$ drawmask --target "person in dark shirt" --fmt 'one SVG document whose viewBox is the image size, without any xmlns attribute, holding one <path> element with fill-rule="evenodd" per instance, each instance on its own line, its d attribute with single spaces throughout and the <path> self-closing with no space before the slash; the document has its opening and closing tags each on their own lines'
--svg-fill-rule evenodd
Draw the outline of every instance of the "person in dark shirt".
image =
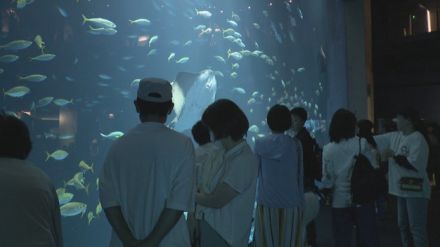
<svg viewBox="0 0 440 247">
<path fill-rule="evenodd" d="M 21 120 L 12 116 L 5 115 L 0 113 L 0 200 L 2 205 L 0 212 L 0 246 L 35 247 L 63 247 L 63 241 L 61 223 L 60 207 L 59 202 L 55 188 L 47 175 L 35 165 L 27 160 L 32 148 L 32 144 L 29 130 L 25 123 Z"/>
<path fill-rule="evenodd" d="M 294 137 L 300 140 L 303 150 L 304 178 L 304 192 L 315 191 L 316 189 L 314 182 L 315 179 L 318 180 L 321 178 L 321 168 L 318 155 L 319 151 L 319 147 L 314 138 L 312 138 L 310 134 L 305 127 L 305 123 L 307 119 L 307 112 L 304 108 L 296 107 L 291 110 L 292 125 L 292 129 L 295 133 Z M 311 221 L 307 227 L 307 241 L 309 246 L 316 246 L 316 226 L 314 221 Z"/>
<path fill-rule="evenodd" d="M 310 191 L 315 189 L 314 180 L 316 179 L 320 179 L 321 175 L 321 168 L 319 164 L 317 156 L 317 152 L 319 147 L 315 140 L 304 126 L 307 119 L 307 113 L 305 109 L 300 107 L 291 109 L 292 125 L 292 129 L 295 133 L 294 137 L 298 138 L 302 144 L 304 161 L 304 181 L 305 191 Z"/>
<path fill-rule="evenodd" d="M 427 130 L 428 144 L 430 145 L 429 160 L 428 169 L 427 167 L 429 177 L 432 185 L 432 190 L 439 190 L 439 182 L 437 182 L 440 177 L 440 126 L 436 123 L 428 123 L 427 126 Z"/>
</svg>

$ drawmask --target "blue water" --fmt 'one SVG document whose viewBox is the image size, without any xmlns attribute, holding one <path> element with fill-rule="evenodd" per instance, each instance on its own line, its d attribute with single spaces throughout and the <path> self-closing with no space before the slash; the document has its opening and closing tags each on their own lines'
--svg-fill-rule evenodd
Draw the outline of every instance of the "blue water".
<svg viewBox="0 0 440 247">
<path fill-rule="evenodd" d="M 179 72 L 199 73 L 207 69 L 214 71 L 217 87 L 215 98 L 229 98 L 237 102 L 246 113 L 252 125 L 258 126 L 258 132 L 249 132 L 248 140 L 251 144 L 254 138 L 267 133 L 268 129 L 264 120 L 269 107 L 277 103 L 305 107 L 311 120 L 306 125 L 317 139 L 325 135 L 327 114 L 325 105 L 327 101 L 326 62 L 325 26 L 316 7 L 308 1 L 281 1 L 217 0 L 213 1 L 167 0 L 78 0 L 54 0 L 50 1 L 36 1 L 18 10 L 14 1 L 1 1 L 0 6 L 2 15 L 0 45 L 16 40 L 33 40 L 39 34 L 46 45 L 43 51 L 34 42 L 30 47 L 15 51 L 0 50 L 0 55 L 15 54 L 21 57 L 14 63 L 0 63 L 0 86 L 5 91 L 17 86 L 27 86 L 31 92 L 21 97 L 0 96 L 0 108 L 15 114 L 26 122 L 31 130 L 34 147 L 30 159 L 51 177 L 56 187 L 60 188 L 81 169 L 77 166 L 81 160 L 94 165 L 95 173 L 86 172 L 84 186 L 89 184 L 89 193 L 67 185 L 66 190 L 74 195 L 73 201 L 87 204 L 87 211 L 84 216 L 63 217 L 63 232 L 66 246 L 105 246 L 109 239 L 110 228 L 103 214 L 94 219 L 88 224 L 87 213 L 94 212 L 99 200 L 96 182 L 105 154 L 113 141 L 99 135 L 117 131 L 126 132 L 138 122 L 133 103 L 137 87 L 131 85 L 133 80 L 150 76 L 161 77 L 173 81 Z M 113 35 L 99 35 L 89 33 L 89 25 L 98 29 L 99 24 L 90 22 L 82 24 L 82 14 L 89 18 L 104 18 L 116 24 L 117 33 Z M 46 151 L 50 153 L 58 149 L 66 150 L 69 154 L 64 160 L 58 161 L 51 159 L 45 163 Z M 39 107 L 39 100 L 45 97 L 73 101 L 62 107 L 52 103 Z M 18 77 L 32 74 L 47 75 L 47 80 L 36 82 L 19 80 Z M 52 61 L 29 61 L 30 57 L 40 56 L 43 52 L 56 55 Z M 144 18 L 151 22 L 147 27 L 129 23 L 134 20 Z M 234 52 L 240 53 L 244 58 L 235 60 Z M 155 36 L 159 37 L 154 43 L 150 40 Z M 186 102 L 196 101 L 187 97 Z M 224 62 L 214 56 L 222 56 Z M 170 117 L 170 122 L 175 116 L 174 112 Z M 111 30 L 100 30 L 104 32 L 115 32 Z M 176 57 L 169 59 L 173 52 Z"/>
</svg>

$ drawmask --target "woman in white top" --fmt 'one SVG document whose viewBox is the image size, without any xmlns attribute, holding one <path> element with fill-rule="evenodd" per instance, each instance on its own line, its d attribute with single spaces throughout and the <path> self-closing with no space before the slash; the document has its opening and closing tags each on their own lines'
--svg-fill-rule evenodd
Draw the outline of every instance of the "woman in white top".
<svg viewBox="0 0 440 247">
<path fill-rule="evenodd" d="M 381 152 L 381 159 L 388 160 L 389 166 L 389 172 L 388 176 L 389 186 L 389 193 L 397 197 L 398 209 L 398 223 L 401 233 L 401 239 L 404 247 L 414 246 L 417 247 L 429 247 L 426 227 L 428 206 L 431 191 L 427 171 L 429 148 L 426 139 L 420 131 L 423 129 L 421 123 L 419 115 L 415 110 L 408 108 L 398 112 L 396 118 L 393 119 L 397 126 L 398 131 L 376 136 L 375 139 Z"/>
<path fill-rule="evenodd" d="M 196 199 L 197 207 L 203 207 L 203 218 L 200 222 L 200 247 L 207 247 L 227 246 L 236 247 L 248 247 L 248 242 L 252 219 L 253 206 L 255 201 L 256 185 L 256 180 L 258 169 L 258 162 L 244 138 L 249 127 L 249 123 L 244 113 L 234 102 L 224 99 L 216 101 L 207 108 L 202 116 L 202 120 L 209 128 L 213 135 L 215 140 L 220 142 L 223 146 L 225 150 L 223 165 L 223 170 L 219 175 L 217 185 L 211 193 L 196 193 Z"/>
<path fill-rule="evenodd" d="M 344 109 L 339 109 L 333 116 L 330 125 L 329 133 L 331 142 L 323 147 L 323 174 L 322 181 L 325 187 L 331 189 L 333 193 L 332 204 L 332 216 L 334 243 L 334 247 L 347 247 L 351 246 L 352 232 L 354 224 L 357 228 L 358 242 L 363 246 L 379 247 L 378 235 L 376 227 L 374 203 L 356 204 L 352 204 L 351 183 L 351 175 L 355 159 L 353 158 L 360 152 L 365 155 L 373 166 L 377 168 L 377 161 L 374 154 L 365 139 L 361 139 L 355 136 L 356 130 L 356 116 L 351 112 Z"/>
</svg>

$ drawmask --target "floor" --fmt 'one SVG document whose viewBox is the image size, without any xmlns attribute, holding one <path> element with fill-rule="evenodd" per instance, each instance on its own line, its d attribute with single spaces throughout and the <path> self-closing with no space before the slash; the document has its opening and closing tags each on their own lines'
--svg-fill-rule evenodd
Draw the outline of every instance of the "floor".
<svg viewBox="0 0 440 247">
<path fill-rule="evenodd" d="M 385 216 L 382 220 L 378 220 L 380 239 L 381 246 L 392 247 L 401 247 L 400 238 L 400 234 L 397 226 L 395 202 L 392 197 L 390 198 L 387 210 Z M 432 195 L 429 216 L 429 226 L 428 226 L 430 238 L 430 247 L 440 247 L 440 229 L 438 226 L 438 222 L 440 222 L 440 193 L 435 191 Z M 317 219 L 317 233 L 318 237 L 317 241 L 319 247 L 334 247 L 331 229 L 331 209 L 328 207 L 321 208 L 320 214 Z"/>
</svg>

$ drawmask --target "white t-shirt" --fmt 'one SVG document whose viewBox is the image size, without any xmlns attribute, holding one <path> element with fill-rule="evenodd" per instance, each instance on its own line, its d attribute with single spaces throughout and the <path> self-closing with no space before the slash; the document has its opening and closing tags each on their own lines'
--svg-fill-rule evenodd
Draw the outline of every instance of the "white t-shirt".
<svg viewBox="0 0 440 247">
<path fill-rule="evenodd" d="M 323 151 L 323 169 L 322 182 L 325 188 L 333 188 L 333 194 L 332 207 L 337 208 L 346 208 L 352 206 L 351 185 L 351 176 L 355 161 L 354 156 L 359 153 L 359 145 L 361 146 L 361 153 L 367 157 L 374 168 L 379 168 L 375 156 L 375 152 L 371 149 L 366 140 L 367 139 L 362 138 L 360 144 L 359 143 L 359 137 L 354 137 L 349 139 L 340 141 L 339 143 L 331 142 L 324 146 Z"/>
<path fill-rule="evenodd" d="M 235 198 L 223 207 L 218 209 L 210 208 L 204 208 L 204 220 L 232 247 L 247 247 L 248 243 L 252 219 L 253 208 L 255 200 L 256 188 L 256 181 L 258 170 L 258 161 L 247 143 L 244 141 L 226 152 L 224 158 L 224 171 L 219 181 L 226 183 L 239 193 Z"/>
<path fill-rule="evenodd" d="M 223 163 L 224 149 L 220 142 L 211 143 L 213 142 L 200 146 L 195 150 L 196 158 L 196 174 L 197 187 L 200 192 L 207 194 L 212 193 L 216 186 L 219 181 L 214 179 L 220 173 L 223 171 Z"/>
<path fill-rule="evenodd" d="M 425 139 L 421 133 L 416 131 L 406 136 L 402 134 L 399 130 L 398 132 L 392 132 L 381 135 L 378 135 L 374 137 L 380 151 L 388 148 L 394 151 L 395 155 L 404 155 L 412 166 L 418 170 L 416 171 L 410 170 L 399 166 L 395 161 L 393 157 L 389 159 L 389 171 L 388 175 L 389 187 L 389 193 L 396 196 L 404 197 L 430 198 L 431 189 L 429 183 L 428 175 L 426 171 L 428 160 L 429 148 Z M 423 185 L 423 190 L 420 192 L 406 191 L 400 190 L 400 179 L 403 177 L 410 177 L 421 178 L 424 180 Z"/>
<path fill-rule="evenodd" d="M 184 211 L 192 211 L 194 206 L 194 178 L 195 174 L 194 163 L 194 150 L 192 142 L 189 138 L 168 128 L 162 124 L 149 122 L 139 124 L 113 144 L 108 154 L 100 176 L 100 199 L 103 208 L 120 206 L 124 217 L 134 237 L 140 240 L 148 236 L 156 224 L 163 209 L 167 208 Z M 178 222 L 160 243 L 160 247 L 190 246 L 189 234 L 183 214 Z M 123 245 L 114 231 L 112 237 L 110 246 L 114 247 Z"/>
<path fill-rule="evenodd" d="M 0 158 L 0 200 L 1 204 L 0 217 L 0 246 L 52 247 L 59 247 L 63 245 L 59 204 L 55 189 L 50 180 L 40 169 L 27 161 L 9 158 Z"/>
</svg>

